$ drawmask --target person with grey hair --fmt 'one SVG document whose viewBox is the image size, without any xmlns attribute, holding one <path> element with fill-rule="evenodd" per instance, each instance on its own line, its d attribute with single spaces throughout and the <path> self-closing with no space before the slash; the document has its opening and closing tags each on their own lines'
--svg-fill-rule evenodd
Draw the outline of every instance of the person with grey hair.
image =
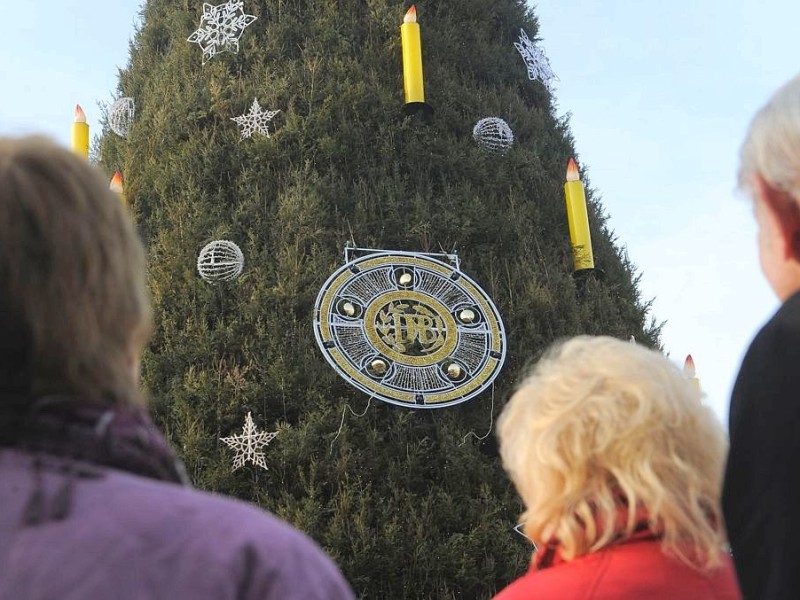
<svg viewBox="0 0 800 600">
<path fill-rule="evenodd" d="M 800 473 L 796 464 L 800 458 L 800 398 L 800 268 L 800 79 L 799 75 L 784 85 L 754 117 L 742 148 L 739 184 L 752 198 L 758 229 L 758 247 L 762 271 L 782 305 L 753 340 L 742 363 L 732 394 L 729 419 L 730 447 L 723 489 L 723 510 L 738 578 L 745 599 L 775 600 L 800 597 Z"/>
</svg>

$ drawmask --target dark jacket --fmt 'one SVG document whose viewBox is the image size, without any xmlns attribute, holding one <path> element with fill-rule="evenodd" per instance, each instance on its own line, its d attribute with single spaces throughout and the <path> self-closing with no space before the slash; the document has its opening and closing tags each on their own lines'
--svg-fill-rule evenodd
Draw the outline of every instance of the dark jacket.
<svg viewBox="0 0 800 600">
<path fill-rule="evenodd" d="M 231 499 L 200 492 L 173 481 L 179 478 L 179 469 L 173 467 L 165 445 L 151 428 L 137 424 L 116 428 L 99 420 L 89 429 L 79 424 L 76 434 L 63 435 L 63 431 L 46 443 L 51 454 L 21 440 L 19 447 L 0 449 L 0 598 L 19 600 L 185 599 L 200 600 L 352 600 L 352 592 L 331 560 L 307 537 L 280 520 L 256 508 Z M 95 456 L 96 460 L 76 460 L 67 455 Z M 113 463 L 121 468 L 113 468 L 102 463 Z M 106 431 L 94 440 L 96 431 Z"/>
<path fill-rule="evenodd" d="M 745 356 L 733 390 L 729 417 L 730 447 L 723 492 L 723 509 L 737 573 L 744 598 L 748 600 L 770 600 L 800 598 L 800 292 L 789 298 L 757 335 Z"/>
</svg>

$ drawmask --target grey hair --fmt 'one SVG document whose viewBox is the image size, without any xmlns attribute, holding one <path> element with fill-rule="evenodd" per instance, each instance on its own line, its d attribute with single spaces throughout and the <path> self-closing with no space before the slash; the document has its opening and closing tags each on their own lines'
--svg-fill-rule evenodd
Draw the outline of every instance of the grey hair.
<svg viewBox="0 0 800 600">
<path fill-rule="evenodd" d="M 751 123 L 745 140 L 740 151 L 740 165 L 738 175 L 738 186 L 742 190 L 750 193 L 754 176 L 759 175 L 774 188 L 789 194 L 800 203 L 800 74 L 782 86 L 756 114 Z"/>
</svg>

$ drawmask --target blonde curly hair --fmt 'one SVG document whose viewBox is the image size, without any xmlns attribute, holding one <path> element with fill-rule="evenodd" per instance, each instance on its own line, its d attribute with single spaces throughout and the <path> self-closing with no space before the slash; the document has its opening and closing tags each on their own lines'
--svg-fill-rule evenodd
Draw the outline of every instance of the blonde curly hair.
<svg viewBox="0 0 800 600">
<path fill-rule="evenodd" d="M 665 357 L 657 351 L 609 337 L 580 336 L 556 345 L 541 359 L 505 407 L 497 425 L 503 462 L 524 502 L 525 533 L 538 544 L 558 541 L 562 556 L 568 560 L 590 553 L 633 535 L 640 515 L 645 513 L 650 529 L 660 537 L 664 552 L 702 571 L 720 566 L 725 542 L 719 498 L 727 439 L 717 419 L 701 401 L 700 391 Z"/>
</svg>

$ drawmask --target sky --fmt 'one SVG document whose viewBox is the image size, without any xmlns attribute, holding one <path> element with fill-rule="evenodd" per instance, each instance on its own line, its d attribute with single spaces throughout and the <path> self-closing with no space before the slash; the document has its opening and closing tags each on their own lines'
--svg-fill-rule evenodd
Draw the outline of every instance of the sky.
<svg viewBox="0 0 800 600">
<path fill-rule="evenodd" d="M 755 242 L 756 229 L 748 200 L 735 191 L 738 150 L 752 116 L 779 86 L 800 71 L 796 42 L 800 37 L 800 3 L 796 0 L 699 0 L 676 2 L 633 0 L 546 0 L 533 5 L 540 22 L 538 36 L 559 80 L 555 91 L 558 115 L 569 115 L 581 169 L 609 217 L 608 224 L 640 274 L 643 299 L 653 300 L 652 317 L 663 323 L 663 348 L 678 365 L 691 353 L 709 406 L 725 422 L 731 387 L 742 356 L 752 336 L 778 306 L 759 270 Z M 127 63 L 128 47 L 140 9 L 140 0 L 23 2 L 0 0 L 0 14 L 7 15 L 0 44 L 0 136 L 42 132 L 68 145 L 74 105 L 79 102 L 97 133 L 101 112 L 98 104 L 114 100 L 118 70 Z"/>
<path fill-rule="evenodd" d="M 800 36 L 800 3 L 795 0 L 695 0 L 691 2 L 651 2 L 627 0 L 555 0 L 536 3 L 541 42 L 560 81 L 555 89 L 559 114 L 569 113 L 579 159 L 610 218 L 609 223 L 642 277 L 640 288 L 645 299 L 653 299 L 652 315 L 663 324 L 663 349 L 679 364 L 691 353 L 708 403 L 725 422 L 731 389 L 747 344 L 779 305 L 759 270 L 755 227 L 750 200 L 736 190 L 738 152 L 752 116 L 781 85 L 800 72 L 800 56 L 794 47 Z"/>
</svg>

